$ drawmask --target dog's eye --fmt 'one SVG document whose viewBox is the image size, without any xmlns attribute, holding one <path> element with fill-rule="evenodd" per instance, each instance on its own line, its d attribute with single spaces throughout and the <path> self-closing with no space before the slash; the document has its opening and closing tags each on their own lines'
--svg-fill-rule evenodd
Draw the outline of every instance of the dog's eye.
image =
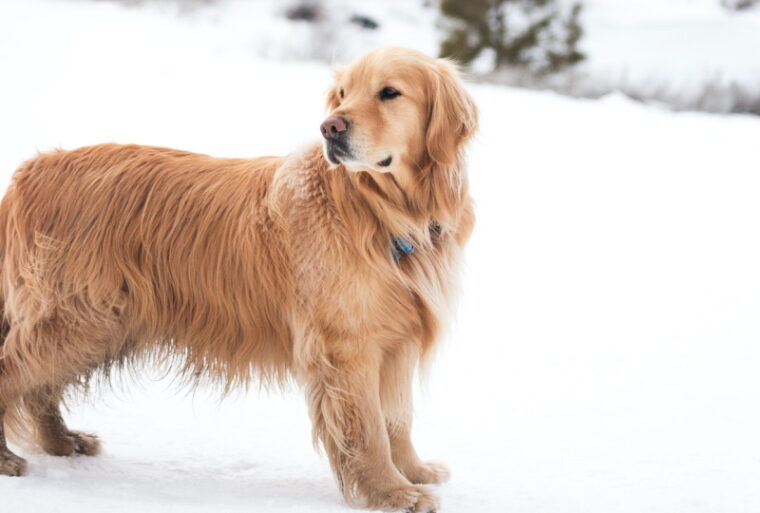
<svg viewBox="0 0 760 513">
<path fill-rule="evenodd" d="M 339 92 L 339 95 L 342 100 L 344 97 L 344 89 L 341 88 Z"/>
<path fill-rule="evenodd" d="M 391 87 L 383 87 L 378 94 L 378 95 L 381 100 L 390 100 L 395 98 L 401 95 L 401 92 Z"/>
</svg>

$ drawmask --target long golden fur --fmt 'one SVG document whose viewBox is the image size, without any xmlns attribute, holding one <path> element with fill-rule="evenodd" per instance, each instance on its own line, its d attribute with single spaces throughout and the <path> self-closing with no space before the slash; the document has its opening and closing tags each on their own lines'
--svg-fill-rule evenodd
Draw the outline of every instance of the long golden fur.
<svg viewBox="0 0 760 513">
<path fill-rule="evenodd" d="M 441 482 L 448 474 L 442 465 L 420 462 L 411 444 L 411 385 L 415 370 L 435 344 L 453 301 L 458 261 L 474 223 L 462 149 L 477 127 L 477 109 L 449 63 L 401 48 L 382 48 L 369 53 L 338 74 L 328 97 L 329 115 L 350 121 L 350 157 L 332 164 L 318 145 L 286 157 L 224 159 L 164 148 L 109 144 L 42 154 L 20 166 L 0 206 L 1 298 L 4 315 L 0 343 L 0 474 L 21 475 L 26 463 L 6 448 L 2 426 L 31 436 L 46 451 L 54 455 L 95 454 L 100 446 L 97 437 L 67 429 L 58 408 L 65 388 L 122 363 L 151 357 L 180 359 L 183 373 L 191 377 L 210 377 L 230 387 L 258 379 L 277 384 L 292 377 L 305 389 L 316 441 L 325 448 L 345 499 L 352 505 L 385 510 L 434 511 L 437 497 L 421 484 Z M 401 236 L 416 248 L 413 254 L 393 254 L 393 241 Z M 384 87 L 392 87 L 398 97 L 377 97 Z"/>
</svg>

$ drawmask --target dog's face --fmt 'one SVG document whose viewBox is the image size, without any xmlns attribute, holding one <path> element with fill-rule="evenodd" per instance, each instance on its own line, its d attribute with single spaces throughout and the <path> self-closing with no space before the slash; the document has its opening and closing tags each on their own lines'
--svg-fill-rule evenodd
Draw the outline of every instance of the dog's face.
<svg viewBox="0 0 760 513">
<path fill-rule="evenodd" d="M 321 125 L 325 156 L 332 164 L 343 164 L 351 171 L 391 172 L 398 178 L 413 177 L 415 171 L 430 161 L 448 164 L 455 158 L 459 148 L 474 131 L 477 123 L 477 111 L 471 98 L 461 85 L 455 68 L 445 61 L 433 59 L 419 52 L 402 48 L 388 47 L 369 52 L 345 69 L 336 72 L 336 80 L 328 95 L 329 116 Z"/>
</svg>

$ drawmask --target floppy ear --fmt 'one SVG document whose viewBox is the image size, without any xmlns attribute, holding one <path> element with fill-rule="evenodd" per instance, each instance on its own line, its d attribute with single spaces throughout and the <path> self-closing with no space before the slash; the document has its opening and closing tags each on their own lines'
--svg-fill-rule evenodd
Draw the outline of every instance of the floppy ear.
<svg viewBox="0 0 760 513">
<path fill-rule="evenodd" d="M 451 63 L 443 59 L 437 59 L 432 75 L 432 85 L 430 111 L 426 137 L 427 152 L 432 160 L 438 164 L 447 165 L 453 163 L 461 147 L 474 133 L 477 129 L 478 123 L 478 110 L 472 98 L 465 89 L 460 79 L 458 69 Z"/>
<path fill-rule="evenodd" d="M 335 67 L 333 69 L 334 82 L 327 94 L 326 102 L 326 106 L 329 111 L 335 110 L 340 103 L 339 88 L 337 84 L 343 72 L 343 68 Z"/>
</svg>

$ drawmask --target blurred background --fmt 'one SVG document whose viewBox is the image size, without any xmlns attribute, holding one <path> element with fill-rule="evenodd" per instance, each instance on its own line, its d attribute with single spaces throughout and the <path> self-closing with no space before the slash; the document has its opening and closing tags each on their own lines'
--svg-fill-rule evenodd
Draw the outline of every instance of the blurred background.
<svg viewBox="0 0 760 513">
<path fill-rule="evenodd" d="M 57 2 L 57 9 L 65 9 L 79 23 L 87 23 L 82 17 L 104 15 L 131 17 L 150 12 L 195 33 L 217 53 L 239 51 L 270 59 L 346 62 L 371 47 L 384 44 L 411 46 L 432 54 L 456 58 L 479 80 L 532 88 L 548 89 L 575 96 L 596 98 L 617 90 L 634 99 L 666 105 L 673 108 L 719 112 L 760 113 L 760 75 L 757 52 L 760 47 L 760 7 L 756 0 L 313 0 L 99 0 L 97 9 L 78 2 Z M 175 35 L 153 45 L 160 47 L 180 43 Z M 147 34 L 133 34 L 132 39 L 145 39 Z M 58 19 L 58 24 L 69 24 L 74 20 Z M 32 0 L 26 14 L 32 15 Z"/>
<path fill-rule="evenodd" d="M 417 397 L 414 437 L 422 457 L 448 462 L 453 478 L 440 489 L 442 512 L 525 513 L 744 513 L 760 511 L 760 200 L 760 1 L 749 0 L 0 0 L 0 181 L 5 188 L 18 164 L 38 152 L 106 142 L 151 144 L 234 157 L 290 153 L 317 139 L 332 68 L 379 44 L 408 46 L 461 61 L 481 114 L 481 128 L 469 151 L 471 189 L 477 204 L 477 226 L 467 250 L 459 312 Z M 167 369 L 150 369 L 142 380 L 125 375 L 88 398 L 72 395 L 69 425 L 101 434 L 105 453 L 97 458 L 56 458 L 18 448 L 30 461 L 30 475 L 24 479 L 0 478 L 0 510 L 18 512 L 346 512 L 324 457 L 313 451 L 305 403 L 295 386 L 279 391 L 245 390 L 221 402 L 215 387 L 188 391 L 173 382 Z"/>
<path fill-rule="evenodd" d="M 248 23 L 268 8 L 272 17 L 280 17 L 296 23 L 272 25 L 253 36 L 251 44 L 269 57 L 344 61 L 377 44 L 402 44 L 458 60 L 479 80 L 538 89 L 549 89 L 573 96 L 596 98 L 617 90 L 636 100 L 660 103 L 672 108 L 724 112 L 760 113 L 759 71 L 757 53 L 760 46 L 760 11 L 757 0 L 472 0 L 353 2 L 307 0 L 292 2 L 248 2 L 247 10 L 229 5 L 228 11 Z M 292 37 L 295 29 L 302 37 Z"/>
</svg>

